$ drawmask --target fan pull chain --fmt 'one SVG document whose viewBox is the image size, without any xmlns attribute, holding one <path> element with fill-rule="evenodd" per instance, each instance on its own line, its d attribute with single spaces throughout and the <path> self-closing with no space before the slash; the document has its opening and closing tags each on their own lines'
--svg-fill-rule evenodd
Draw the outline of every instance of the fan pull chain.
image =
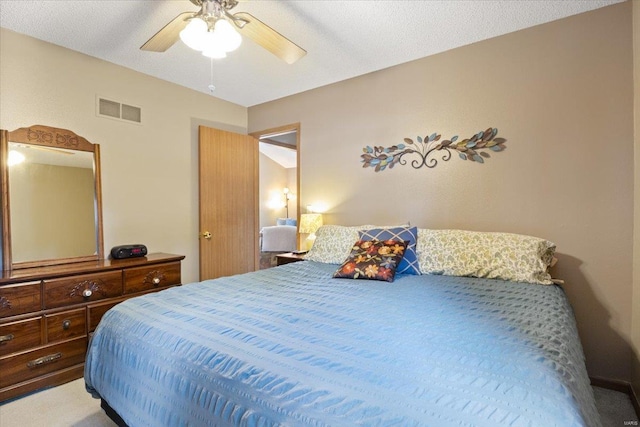
<svg viewBox="0 0 640 427">
<path fill-rule="evenodd" d="M 213 83 L 213 58 L 211 58 L 210 61 L 210 83 L 208 87 L 211 94 L 214 92 L 216 88 L 214 84 Z"/>
</svg>

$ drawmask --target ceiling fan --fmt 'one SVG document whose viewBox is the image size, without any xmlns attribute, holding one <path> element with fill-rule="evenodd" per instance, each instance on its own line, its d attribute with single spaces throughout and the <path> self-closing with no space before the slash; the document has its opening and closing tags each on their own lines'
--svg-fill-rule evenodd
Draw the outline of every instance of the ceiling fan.
<svg viewBox="0 0 640 427">
<path fill-rule="evenodd" d="M 245 12 L 238 12 L 232 15 L 229 11 L 238 4 L 238 0 L 190 0 L 194 5 L 201 7 L 199 12 L 183 12 L 167 24 L 145 43 L 140 49 L 145 51 L 164 52 L 174 44 L 181 37 L 180 33 L 196 18 L 195 24 L 203 25 L 200 21 L 206 23 L 206 30 L 211 36 L 218 21 L 226 21 L 234 24 L 230 28 L 234 27 L 241 33 L 289 64 L 293 63 L 306 55 L 306 51 L 279 33 L 250 14 Z"/>
</svg>

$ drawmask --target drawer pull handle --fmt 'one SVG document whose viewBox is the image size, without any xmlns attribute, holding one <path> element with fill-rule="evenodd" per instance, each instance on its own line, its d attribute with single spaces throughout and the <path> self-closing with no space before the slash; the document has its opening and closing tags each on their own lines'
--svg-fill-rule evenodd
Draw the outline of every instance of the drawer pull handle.
<svg viewBox="0 0 640 427">
<path fill-rule="evenodd" d="M 105 282 L 100 279 L 95 280 L 88 280 L 82 281 L 76 284 L 73 288 L 69 294 L 71 298 L 81 296 L 84 298 L 90 298 L 94 293 L 100 294 L 103 298 L 107 296 L 103 288 L 106 286 Z"/>
<path fill-rule="evenodd" d="M 10 300 L 3 296 L 1 297 L 0 298 L 0 309 L 11 309 L 12 307 L 12 305 Z"/>
<path fill-rule="evenodd" d="M 62 326 L 64 330 L 68 330 L 69 329 L 71 325 L 71 321 L 68 319 L 66 319 L 62 322 Z"/>
<path fill-rule="evenodd" d="M 10 334 L 6 335 L 0 336 L 0 344 L 3 343 L 10 341 L 14 339 L 14 335 L 13 334 Z"/>
<path fill-rule="evenodd" d="M 58 352 L 50 355 L 45 356 L 28 362 L 27 365 L 28 368 L 33 368 L 37 367 L 53 362 L 58 359 L 62 358 L 62 353 Z"/>
<path fill-rule="evenodd" d="M 166 279 L 166 277 L 164 273 L 160 270 L 153 270 L 148 273 L 144 278 L 142 282 L 143 284 L 148 285 L 152 285 L 156 287 L 161 284 L 162 281 Z"/>
</svg>

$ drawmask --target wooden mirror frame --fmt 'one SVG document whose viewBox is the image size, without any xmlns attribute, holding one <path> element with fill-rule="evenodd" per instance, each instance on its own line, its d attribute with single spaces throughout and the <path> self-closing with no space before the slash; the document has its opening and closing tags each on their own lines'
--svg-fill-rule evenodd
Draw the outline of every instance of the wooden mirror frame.
<svg viewBox="0 0 640 427">
<path fill-rule="evenodd" d="M 2 270 L 8 270 L 98 260 L 104 258 L 100 168 L 100 158 L 99 145 L 91 142 L 69 130 L 40 125 L 34 125 L 29 127 L 17 129 L 13 131 L 0 130 L 0 167 L 2 203 Z M 96 253 L 92 255 L 56 259 L 27 261 L 16 263 L 12 263 L 10 204 L 8 174 L 8 142 L 14 142 L 39 146 L 89 152 L 93 154 L 94 170 L 94 199 L 95 213 Z"/>
</svg>

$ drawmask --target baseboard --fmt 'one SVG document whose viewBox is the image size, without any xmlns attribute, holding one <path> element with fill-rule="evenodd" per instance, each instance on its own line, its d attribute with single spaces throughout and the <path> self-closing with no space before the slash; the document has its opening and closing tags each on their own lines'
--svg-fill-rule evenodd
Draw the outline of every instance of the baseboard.
<svg viewBox="0 0 640 427">
<path fill-rule="evenodd" d="M 640 401 L 639 396 L 637 392 L 634 388 L 632 384 L 624 381 L 607 379 L 598 377 L 590 377 L 590 381 L 592 386 L 604 388 L 624 393 L 628 395 L 634 408 L 636 415 L 640 417 Z"/>
</svg>

